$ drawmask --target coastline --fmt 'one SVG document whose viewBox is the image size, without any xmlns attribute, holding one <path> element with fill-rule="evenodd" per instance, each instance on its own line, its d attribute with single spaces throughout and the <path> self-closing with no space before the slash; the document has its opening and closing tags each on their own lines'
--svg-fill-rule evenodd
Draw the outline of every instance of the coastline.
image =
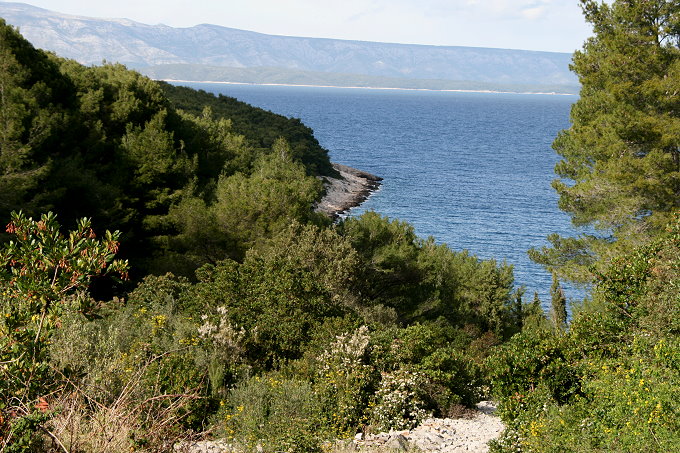
<svg viewBox="0 0 680 453">
<path fill-rule="evenodd" d="M 350 86 L 328 85 L 298 84 L 274 83 L 257 83 L 239 82 L 217 81 L 201 81 L 177 79 L 156 79 L 164 82 L 185 83 L 199 83 L 214 84 L 237 85 L 268 86 L 293 87 L 324 88 L 347 89 L 383 90 L 402 91 L 446 92 L 461 93 L 509 94 L 526 95 L 574 96 L 580 95 L 573 93 L 549 92 L 534 92 L 483 90 L 459 89 L 440 89 L 418 88 L 379 87 L 367 86 Z"/>
<path fill-rule="evenodd" d="M 320 177 L 323 183 L 326 193 L 316 206 L 315 210 L 324 214 L 335 220 L 336 220 L 352 208 L 359 206 L 374 192 L 380 187 L 383 178 L 348 166 L 336 163 L 332 163 L 333 168 L 340 174 L 340 178 L 327 177 L 327 176 Z"/>
</svg>

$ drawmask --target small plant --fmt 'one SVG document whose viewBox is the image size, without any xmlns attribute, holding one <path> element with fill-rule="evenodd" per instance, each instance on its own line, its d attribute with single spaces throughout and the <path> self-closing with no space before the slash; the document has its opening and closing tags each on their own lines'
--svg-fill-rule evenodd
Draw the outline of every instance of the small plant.
<svg viewBox="0 0 680 453">
<path fill-rule="evenodd" d="M 198 338 L 202 341 L 205 352 L 205 356 L 213 395 L 223 393 L 228 381 L 236 375 L 238 370 L 238 365 L 245 351 L 244 343 L 246 336 L 245 328 L 232 325 L 228 316 L 228 311 L 226 307 L 221 306 L 216 309 L 217 317 L 211 317 L 205 314 L 201 316 L 202 324 L 198 329 Z"/>
<path fill-rule="evenodd" d="M 309 382 L 281 378 L 272 374 L 249 378 L 236 386 L 231 392 L 227 401 L 222 401 L 222 409 L 218 414 L 228 441 L 247 451 L 254 451 L 259 446 L 258 450 L 265 452 L 287 452 L 312 453 L 321 451 L 320 406 L 318 399 Z"/>
<path fill-rule="evenodd" d="M 127 373 L 120 389 L 110 400 L 103 402 L 91 392 L 91 387 L 82 388 L 76 385 L 69 386 L 54 399 L 53 406 L 57 409 L 52 417 L 44 425 L 52 434 L 54 441 L 59 443 L 64 451 L 72 451 L 94 453 L 120 453 L 132 451 L 169 451 L 173 444 L 191 436 L 191 431 L 187 430 L 183 422 L 190 413 L 195 401 L 204 399 L 195 389 L 190 389 L 175 393 L 163 392 L 156 388 L 154 392 L 149 392 L 149 375 L 154 375 L 160 364 L 172 358 L 168 355 L 150 357 L 143 365 Z M 163 376 L 158 376 L 156 380 L 161 381 Z M 160 386 L 162 382 L 156 382 L 156 387 Z"/>
</svg>

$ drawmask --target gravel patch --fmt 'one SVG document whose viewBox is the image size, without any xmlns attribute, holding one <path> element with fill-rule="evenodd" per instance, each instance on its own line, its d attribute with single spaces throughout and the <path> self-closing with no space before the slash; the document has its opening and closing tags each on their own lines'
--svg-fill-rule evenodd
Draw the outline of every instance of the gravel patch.
<svg viewBox="0 0 680 453">
<path fill-rule="evenodd" d="M 338 442 L 333 450 L 337 453 L 343 453 L 355 451 L 364 452 L 390 452 L 409 451 L 453 453 L 485 453 L 489 451 L 488 442 L 499 437 L 505 427 L 498 416 L 494 415 L 496 408 L 494 403 L 487 401 L 478 403 L 476 411 L 468 417 L 462 418 L 428 419 L 412 430 L 408 431 L 396 431 L 365 436 L 358 433 L 354 440 Z M 175 445 L 174 451 L 184 453 L 220 453 L 237 451 L 232 445 L 222 440 L 214 441 L 190 442 Z"/>
<path fill-rule="evenodd" d="M 412 430 L 377 434 L 362 439 L 359 434 L 348 448 L 369 452 L 376 450 L 407 451 L 417 449 L 424 452 L 438 452 L 451 453 L 470 452 L 485 453 L 489 451 L 488 442 L 499 437 L 505 427 L 498 416 L 494 415 L 496 408 L 494 403 L 487 401 L 478 403 L 476 413 L 469 417 L 463 418 L 428 419 Z"/>
</svg>

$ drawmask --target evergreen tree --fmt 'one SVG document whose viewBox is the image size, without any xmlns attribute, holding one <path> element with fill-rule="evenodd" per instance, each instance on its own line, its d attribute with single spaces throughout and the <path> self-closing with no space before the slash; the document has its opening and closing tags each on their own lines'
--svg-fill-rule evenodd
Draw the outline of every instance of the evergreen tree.
<svg viewBox="0 0 680 453">
<path fill-rule="evenodd" d="M 531 313 L 538 312 L 542 312 L 541 302 L 537 291 L 535 291 L 534 294 L 530 307 L 529 311 L 533 312 Z"/>
<path fill-rule="evenodd" d="M 525 288 L 520 286 L 515 292 L 514 296 L 515 298 L 514 303 L 511 308 L 514 323 L 516 328 L 520 331 L 522 330 L 524 323 L 524 319 L 527 314 L 525 308 L 523 300 L 523 296 L 525 292 Z"/>
<path fill-rule="evenodd" d="M 547 318 L 542 306 L 542 303 L 537 292 L 534 292 L 533 299 L 522 307 L 522 324 L 521 326 L 522 332 L 536 332 L 550 329 L 551 323 Z"/>
<path fill-rule="evenodd" d="M 551 320 L 555 328 L 562 330 L 566 325 L 567 317 L 566 298 L 563 290 L 559 282 L 557 275 L 553 273 L 551 289 Z"/>
<path fill-rule="evenodd" d="M 613 256 L 658 236 L 680 204 L 680 5 L 677 0 L 619 0 L 607 3 L 590 0 L 580 0 L 587 21 L 593 25 L 594 34 L 574 56 L 572 70 L 578 74 L 582 87 L 580 98 L 571 110 L 571 128 L 559 134 L 552 147 L 564 158 L 556 165 L 557 180 L 552 184 L 560 196 L 559 207 L 570 214 L 574 225 L 595 227 L 597 234 L 573 238 L 549 237 L 553 247 L 530 251 L 531 257 L 562 277 L 577 281 L 592 281 L 591 265 L 603 266 Z"/>
</svg>

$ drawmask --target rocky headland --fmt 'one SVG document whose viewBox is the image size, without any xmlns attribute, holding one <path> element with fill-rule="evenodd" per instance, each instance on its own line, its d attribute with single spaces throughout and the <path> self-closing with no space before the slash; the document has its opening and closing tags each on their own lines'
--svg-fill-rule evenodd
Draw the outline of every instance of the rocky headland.
<svg viewBox="0 0 680 453">
<path fill-rule="evenodd" d="M 334 219 L 336 219 L 346 213 L 352 208 L 360 205 L 375 191 L 380 187 L 382 178 L 377 176 L 345 165 L 334 163 L 333 168 L 340 174 L 340 178 L 328 177 L 321 177 L 326 193 L 323 198 L 316 206 L 316 210 L 325 214 Z"/>
</svg>

